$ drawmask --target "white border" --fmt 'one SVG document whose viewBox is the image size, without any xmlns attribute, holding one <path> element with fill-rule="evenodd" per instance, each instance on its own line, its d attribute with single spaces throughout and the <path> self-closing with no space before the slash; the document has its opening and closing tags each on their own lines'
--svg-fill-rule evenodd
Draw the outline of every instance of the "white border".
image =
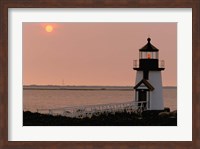
<svg viewBox="0 0 200 149">
<path fill-rule="evenodd" d="M 100 9 L 79 9 L 75 8 L 65 9 L 51 9 L 9 8 L 9 45 L 8 52 L 9 64 L 8 68 L 9 72 L 8 80 L 9 86 L 8 90 L 9 94 L 8 105 L 9 112 L 8 119 L 9 128 L 8 132 L 9 136 L 8 141 L 191 141 L 192 139 L 192 9 L 147 9 Z M 22 124 L 22 51 L 22 22 L 178 22 L 178 28 L 178 81 L 177 79 L 178 92 L 177 96 L 178 100 L 178 126 L 174 127 L 134 127 L 136 126 L 128 127 L 95 127 L 97 126 L 89 127 L 60 127 L 56 126 L 52 127 L 23 127 Z"/>
</svg>

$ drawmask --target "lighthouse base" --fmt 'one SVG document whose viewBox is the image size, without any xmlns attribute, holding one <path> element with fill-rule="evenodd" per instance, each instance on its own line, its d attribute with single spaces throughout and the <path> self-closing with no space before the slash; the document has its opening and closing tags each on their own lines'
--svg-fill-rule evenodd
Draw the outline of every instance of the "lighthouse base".
<svg viewBox="0 0 200 149">
<path fill-rule="evenodd" d="M 161 71 L 149 71 L 149 76 L 147 81 L 149 82 L 154 89 L 152 91 L 146 90 L 145 91 L 145 87 L 143 91 L 142 89 L 139 91 L 135 92 L 136 96 L 135 102 L 136 101 L 146 101 L 147 105 L 146 106 L 147 110 L 164 110 L 163 94 L 162 81 L 161 75 Z M 136 86 L 143 78 L 143 71 L 137 71 L 136 82 Z"/>
</svg>

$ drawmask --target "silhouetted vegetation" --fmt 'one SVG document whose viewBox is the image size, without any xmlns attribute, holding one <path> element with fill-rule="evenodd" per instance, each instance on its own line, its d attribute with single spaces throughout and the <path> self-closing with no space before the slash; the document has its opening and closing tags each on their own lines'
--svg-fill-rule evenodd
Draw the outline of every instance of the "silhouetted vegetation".
<svg viewBox="0 0 200 149">
<path fill-rule="evenodd" d="M 27 112 L 23 112 L 23 125 L 26 126 L 176 126 L 177 124 L 177 112 L 175 111 L 171 112 L 151 111 L 146 111 L 141 114 L 132 112 L 133 113 L 129 113 L 125 111 L 123 112 L 119 112 L 113 113 L 105 112 L 97 116 L 93 115 L 91 118 L 87 117 L 83 118 L 74 118 L 62 116 L 56 116 L 44 114 L 37 113 L 33 113 L 29 111 L 25 111 Z"/>
</svg>

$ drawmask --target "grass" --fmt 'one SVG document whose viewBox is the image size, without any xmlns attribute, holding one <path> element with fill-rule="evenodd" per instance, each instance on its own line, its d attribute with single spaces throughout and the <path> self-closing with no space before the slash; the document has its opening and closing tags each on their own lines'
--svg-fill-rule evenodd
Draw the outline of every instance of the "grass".
<svg viewBox="0 0 200 149">
<path fill-rule="evenodd" d="M 29 111 L 24 111 L 23 114 L 23 126 L 177 126 L 177 115 L 176 111 L 172 112 L 151 111 L 146 111 L 141 114 L 132 112 L 133 113 L 129 113 L 125 111 L 123 112 L 110 113 L 108 112 L 100 113 L 102 114 L 95 116 L 94 114 L 92 117 L 78 118 L 74 118 L 62 116 L 55 116 L 46 114 L 34 113 L 33 113 Z"/>
</svg>

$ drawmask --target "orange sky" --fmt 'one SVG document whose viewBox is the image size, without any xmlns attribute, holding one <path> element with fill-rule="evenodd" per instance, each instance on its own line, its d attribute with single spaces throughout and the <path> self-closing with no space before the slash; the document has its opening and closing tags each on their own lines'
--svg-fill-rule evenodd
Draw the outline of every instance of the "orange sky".
<svg viewBox="0 0 200 149">
<path fill-rule="evenodd" d="M 177 76 L 177 23 L 23 23 L 23 84 L 26 85 L 34 84 L 43 85 L 63 85 L 63 81 L 65 85 L 89 85 L 132 86 L 134 85 L 136 72 L 133 68 L 133 60 L 138 59 L 139 55 L 139 48 L 143 47 L 147 42 L 148 35 L 151 39 L 151 43 L 159 49 L 159 60 L 165 60 L 165 69 L 162 73 L 164 86 L 176 86 Z M 44 26 L 48 24 L 53 25 L 53 32 L 46 32 Z"/>
</svg>

